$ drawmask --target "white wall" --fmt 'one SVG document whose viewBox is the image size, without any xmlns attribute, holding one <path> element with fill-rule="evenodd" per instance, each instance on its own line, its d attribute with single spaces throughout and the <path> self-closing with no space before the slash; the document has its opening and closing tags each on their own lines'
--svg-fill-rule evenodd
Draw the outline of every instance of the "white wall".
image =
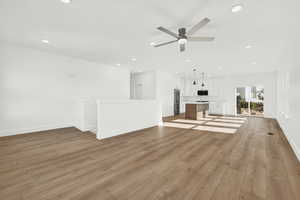
<svg viewBox="0 0 300 200">
<path fill-rule="evenodd" d="M 131 86 L 130 91 L 130 95 L 131 99 L 144 99 L 142 100 L 151 99 L 155 99 L 156 97 L 156 72 L 154 71 L 145 71 L 147 72 L 133 73 L 131 74 L 130 79 Z"/>
<path fill-rule="evenodd" d="M 299 20 L 299 1 L 295 0 L 287 1 L 290 6 L 288 11 L 288 15 L 289 19 L 286 24 L 287 27 L 281 30 L 285 30 L 285 35 L 281 36 L 288 38 L 289 42 L 286 43 L 284 49 L 282 49 L 280 57 L 278 57 L 278 69 L 279 67 L 278 76 L 278 93 L 278 114 L 277 119 L 287 138 L 300 162 L 300 133 L 299 129 L 300 119 L 300 59 L 299 55 L 300 49 L 300 41 L 299 37 L 300 33 Z"/>
<path fill-rule="evenodd" d="M 300 134 L 299 130 L 300 116 L 300 69 L 296 66 L 290 67 L 292 68 L 287 67 L 283 70 L 280 70 L 278 74 L 278 114 L 277 118 L 279 123 L 290 143 L 294 151 L 297 156 L 300 162 Z"/>
<path fill-rule="evenodd" d="M 193 83 L 194 79 L 188 78 L 186 78 L 182 81 L 184 82 L 183 91 L 183 96 L 197 96 L 198 94 L 197 95 L 198 90 L 204 89 L 202 90 L 206 90 L 210 89 L 208 87 L 210 84 L 210 78 L 209 80 L 206 76 L 204 80 L 205 86 L 203 87 L 201 86 L 202 80 L 203 79 L 199 80 L 198 78 L 196 86 L 195 84 L 194 86 Z"/>
<path fill-rule="evenodd" d="M 255 86 L 262 85 L 265 89 L 265 99 L 264 104 L 265 102 L 264 111 L 265 117 L 275 118 L 277 113 L 277 103 L 276 99 L 277 95 L 276 94 L 277 90 L 276 86 L 277 74 L 276 72 L 265 72 L 267 73 L 262 73 L 234 76 L 210 77 L 206 82 L 209 91 L 209 95 L 215 98 L 221 102 L 224 102 L 224 114 L 234 115 L 235 113 L 236 100 L 235 97 L 235 88 L 242 86 Z M 196 95 L 196 92 L 199 88 L 199 86 L 193 86 L 191 80 L 185 80 L 185 90 L 184 95 L 189 96 Z"/>
<path fill-rule="evenodd" d="M 266 117 L 275 118 L 277 113 L 277 101 L 276 97 L 277 87 L 276 83 L 277 77 L 277 72 L 267 72 L 265 73 L 261 73 L 245 75 L 235 76 L 231 76 L 216 78 L 212 78 L 209 88 L 210 95 L 217 96 L 226 102 L 226 114 L 235 114 L 236 105 L 235 88 L 243 86 L 264 86 L 264 116 Z"/>
<path fill-rule="evenodd" d="M 131 99 L 141 99 L 145 100 L 150 99 L 156 99 L 161 104 L 162 108 L 162 113 L 163 117 L 174 115 L 174 89 L 180 89 L 182 93 L 183 84 L 182 79 L 177 75 L 166 71 L 160 70 L 151 71 L 131 74 Z M 184 113 L 184 107 L 185 106 L 181 105 L 180 111 Z"/>
<path fill-rule="evenodd" d="M 92 98 L 93 99 L 79 100 L 77 104 L 77 114 L 76 112 L 77 119 L 75 123 L 75 126 L 80 130 L 83 132 L 88 131 L 92 132 L 96 134 L 97 130 L 97 107 L 96 100 Z"/>
<path fill-rule="evenodd" d="M 278 73 L 278 113 L 277 117 L 278 121 L 294 151 L 297 156 L 300 162 L 300 134 L 299 130 L 300 116 L 300 70 L 299 65 L 300 67 L 300 62 L 296 62 L 291 65 L 285 65 Z"/>
<path fill-rule="evenodd" d="M 162 123 L 161 120 L 162 118 L 160 106 L 158 102 L 154 100 L 123 100 L 121 101 L 97 101 L 98 118 L 97 119 L 97 138 L 102 139 L 134 131 L 151 127 L 156 126 Z"/>
<path fill-rule="evenodd" d="M 102 65 L 81 60 L 43 52 L 37 50 L 5 44 L 1 44 L 0 49 L 0 130 L 0 136 L 16 134 L 62 127 L 74 126 L 79 124 L 78 112 L 78 101 L 89 99 L 129 99 L 130 81 L 130 74 L 128 70 Z"/>
<path fill-rule="evenodd" d="M 163 117 L 174 115 L 174 89 L 179 89 L 181 90 L 181 94 L 182 96 L 183 83 L 181 78 L 175 74 L 174 74 L 160 70 L 159 69 L 156 73 L 157 83 L 157 88 L 156 92 L 157 100 L 161 102 L 162 108 Z M 181 101 L 181 105 L 180 112 L 183 112 L 183 106 Z"/>
</svg>

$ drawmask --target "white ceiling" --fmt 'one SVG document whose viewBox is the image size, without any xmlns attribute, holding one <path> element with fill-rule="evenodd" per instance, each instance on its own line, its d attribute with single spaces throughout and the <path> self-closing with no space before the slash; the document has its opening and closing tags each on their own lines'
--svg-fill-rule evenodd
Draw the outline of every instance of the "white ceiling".
<svg viewBox="0 0 300 200">
<path fill-rule="evenodd" d="M 98 62 L 115 65 L 120 62 L 122 67 L 129 67 L 135 70 L 158 69 L 165 69 L 173 72 L 188 73 L 194 68 L 212 75 L 248 73 L 252 72 L 271 71 L 277 69 L 279 60 L 289 38 L 290 22 L 292 17 L 288 11 L 294 6 L 286 3 L 290 0 L 187 0 L 183 1 L 165 0 L 73 0 L 71 4 L 64 4 L 57 0 L 0 0 L 0 40 L 51 52 Z M 150 42 L 165 42 L 173 39 L 173 38 L 157 30 L 156 27 L 163 26 L 177 32 L 177 28 L 184 26 L 188 28 L 205 17 L 211 18 L 211 22 L 194 35 L 203 36 L 215 36 L 216 40 L 212 42 L 200 42 L 188 43 L 187 52 L 179 53 L 176 43 L 168 46 L 157 48 L 150 46 Z M 244 11 L 237 13 L 231 13 L 231 6 L 241 2 L 244 6 Z M 49 40 L 51 44 L 45 44 L 40 41 L 44 39 Z M 244 47 L 249 44 L 254 46 L 248 50 Z M 138 58 L 136 62 L 131 61 L 132 57 Z M 192 62 L 185 62 L 188 58 Z"/>
</svg>

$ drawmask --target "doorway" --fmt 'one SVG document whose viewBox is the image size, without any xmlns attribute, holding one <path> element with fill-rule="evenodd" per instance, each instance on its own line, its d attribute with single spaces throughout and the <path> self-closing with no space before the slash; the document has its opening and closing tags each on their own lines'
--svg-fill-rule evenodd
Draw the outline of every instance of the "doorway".
<svg viewBox="0 0 300 200">
<path fill-rule="evenodd" d="M 256 116 L 263 116 L 264 114 L 264 88 L 261 86 L 247 86 L 243 87 L 237 87 L 236 90 L 236 113 L 237 115 Z"/>
</svg>

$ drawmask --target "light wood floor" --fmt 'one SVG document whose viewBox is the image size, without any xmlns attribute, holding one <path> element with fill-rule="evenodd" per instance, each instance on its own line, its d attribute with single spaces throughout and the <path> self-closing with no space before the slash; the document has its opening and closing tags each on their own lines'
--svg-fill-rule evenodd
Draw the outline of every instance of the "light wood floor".
<svg viewBox="0 0 300 200">
<path fill-rule="evenodd" d="M 125 199 L 136 200 L 160 199 L 183 200 L 217 200 L 245 199 L 261 200 L 265 199 L 274 200 L 300 200 L 300 173 L 299 164 L 286 139 L 274 120 L 259 118 L 250 118 L 235 134 L 209 133 L 199 131 L 173 128 L 157 127 L 100 141 L 95 139 L 95 135 L 87 133 L 82 133 L 74 128 L 70 128 L 8 137 L 0 138 L 0 199 L 7 200 L 15 199 L 38 200 L 46 199 L 51 200 L 77 199 L 90 200 L 121 200 Z M 269 136 L 267 132 L 274 132 L 275 136 Z"/>
</svg>

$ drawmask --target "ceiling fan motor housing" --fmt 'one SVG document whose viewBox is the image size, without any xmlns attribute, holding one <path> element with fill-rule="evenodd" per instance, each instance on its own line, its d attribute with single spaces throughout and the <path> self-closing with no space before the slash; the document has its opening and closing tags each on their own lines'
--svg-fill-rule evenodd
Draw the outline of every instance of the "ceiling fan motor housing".
<svg viewBox="0 0 300 200">
<path fill-rule="evenodd" d="M 179 35 L 178 33 L 179 38 L 183 39 L 187 39 L 186 33 L 186 29 L 185 28 L 181 28 L 179 29 L 178 30 Z"/>
</svg>

